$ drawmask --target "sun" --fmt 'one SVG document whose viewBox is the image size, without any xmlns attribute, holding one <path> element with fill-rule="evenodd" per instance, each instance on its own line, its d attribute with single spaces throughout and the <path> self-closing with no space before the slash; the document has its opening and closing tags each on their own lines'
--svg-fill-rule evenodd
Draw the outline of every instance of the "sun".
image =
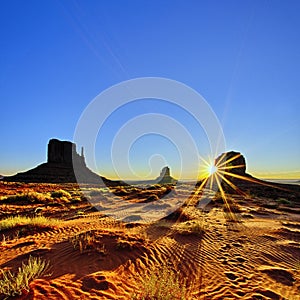
<svg viewBox="0 0 300 300">
<path fill-rule="evenodd" d="M 210 158 L 204 159 L 203 157 L 199 157 L 202 162 L 200 169 L 200 174 L 202 174 L 198 177 L 202 180 L 209 180 L 210 177 L 217 175 L 218 171 L 219 171 L 218 166 L 215 165 L 215 161 L 209 157 Z"/>
<path fill-rule="evenodd" d="M 210 164 L 207 168 L 207 173 L 208 171 L 209 176 L 212 175 L 217 172 L 217 168 L 214 164 Z"/>
</svg>

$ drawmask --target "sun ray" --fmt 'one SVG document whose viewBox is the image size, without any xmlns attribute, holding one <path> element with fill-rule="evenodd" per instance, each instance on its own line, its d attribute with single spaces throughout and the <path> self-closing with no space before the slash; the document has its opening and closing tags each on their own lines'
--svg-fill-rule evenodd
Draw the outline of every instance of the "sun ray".
<svg viewBox="0 0 300 300">
<path fill-rule="evenodd" d="M 188 204 L 194 205 L 199 203 L 201 201 L 201 197 L 200 193 L 204 191 L 203 189 L 207 188 L 212 191 L 213 190 L 218 189 L 223 200 L 224 204 L 224 211 L 227 215 L 228 220 L 234 221 L 238 221 L 238 217 L 236 214 L 238 211 L 233 198 L 228 196 L 228 193 L 233 193 L 229 190 L 232 189 L 236 193 L 247 197 L 247 193 L 244 192 L 239 184 L 243 181 L 267 187 L 279 189 L 284 191 L 288 191 L 288 189 L 274 184 L 265 182 L 262 180 L 254 178 L 246 173 L 245 170 L 246 165 L 243 163 L 235 164 L 239 161 L 232 163 L 234 161 L 243 156 L 239 153 L 230 158 L 226 157 L 227 153 L 223 153 L 216 160 L 200 158 L 203 163 L 206 172 L 205 173 L 200 185 L 195 190 L 193 195 L 189 199 Z M 241 172 L 235 171 L 235 169 L 241 169 Z M 254 188 L 253 186 L 249 185 L 250 189 Z M 239 182 L 235 179 L 241 180 Z"/>
<path fill-rule="evenodd" d="M 197 190 L 195 194 L 198 195 L 201 190 L 202 190 L 206 183 L 209 179 L 209 177 L 206 177 L 201 184 Z"/>
<path fill-rule="evenodd" d="M 206 166 L 212 165 L 211 164 L 211 162 L 214 161 L 210 158 L 207 159 L 209 160 L 204 159 L 202 156 L 198 155 L 201 161 L 202 160 Z"/>
<path fill-rule="evenodd" d="M 209 177 L 206 177 L 201 184 L 196 190 L 192 196 L 191 196 L 187 202 L 187 205 L 196 205 L 199 203 L 197 203 L 199 198 L 198 196 L 200 192 L 202 192 L 203 189 L 209 179 Z"/>
<path fill-rule="evenodd" d="M 220 170 L 232 169 L 245 167 L 245 165 L 234 165 L 232 166 L 226 166 L 222 167 L 218 166 L 217 169 Z"/>
<path fill-rule="evenodd" d="M 224 171 L 222 171 L 224 175 L 227 175 L 233 177 L 250 182 L 274 188 L 286 191 L 290 191 L 288 189 L 280 187 L 270 184 L 264 182 L 259 180 L 254 179 L 250 177 L 244 176 L 237 174 Z"/>
<path fill-rule="evenodd" d="M 232 189 L 236 191 L 240 194 L 245 195 L 243 196 L 247 195 L 242 191 L 235 185 L 222 174 L 221 173 L 221 172 L 217 175 L 221 176 L 222 180 L 224 180 Z"/>
<path fill-rule="evenodd" d="M 210 184 L 209 187 L 211 191 L 213 186 L 214 180 L 214 178 L 216 175 L 214 172 L 211 176 Z"/>
<path fill-rule="evenodd" d="M 233 161 L 234 160 L 235 160 L 240 157 L 241 157 L 241 154 L 240 153 L 236 155 L 227 160 L 226 159 L 223 163 L 222 161 L 224 156 L 221 157 L 218 161 L 216 165 L 219 168 Z M 225 155 L 226 157 L 226 154 Z"/>
<path fill-rule="evenodd" d="M 218 158 L 220 159 L 216 162 L 216 166 L 220 167 L 219 166 L 220 162 L 222 162 L 225 157 L 226 159 L 226 155 L 228 154 L 224 153 Z"/>
<path fill-rule="evenodd" d="M 224 204 L 228 211 L 229 216 L 230 218 L 228 219 L 236 221 L 236 217 L 234 213 L 233 213 L 228 200 L 226 196 L 225 192 L 219 179 L 219 176 L 216 176 L 216 181 L 223 200 Z"/>
</svg>

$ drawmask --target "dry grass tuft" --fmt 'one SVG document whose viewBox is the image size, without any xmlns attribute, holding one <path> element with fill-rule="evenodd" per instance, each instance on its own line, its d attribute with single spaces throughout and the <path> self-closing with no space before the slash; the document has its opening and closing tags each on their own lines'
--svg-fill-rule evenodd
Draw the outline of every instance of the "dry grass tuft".
<svg viewBox="0 0 300 300">
<path fill-rule="evenodd" d="M 169 267 L 165 265 L 158 268 L 153 268 L 147 276 L 140 276 L 138 284 L 138 290 L 140 291 L 132 295 L 131 299 L 138 300 L 148 300 L 152 299 L 161 300 L 181 300 L 188 299 L 188 292 L 186 280 L 180 280 L 180 276 L 179 272 L 176 272 Z"/>
<path fill-rule="evenodd" d="M 188 221 L 176 224 L 175 228 L 177 229 L 180 234 L 186 235 L 193 234 L 201 236 L 205 233 L 205 224 L 202 222 L 204 221 L 194 220 L 190 220 L 192 221 Z"/>
<path fill-rule="evenodd" d="M 24 262 L 19 268 L 16 274 L 14 274 L 10 271 L 5 271 L 1 270 L 2 274 L 0 281 L 0 294 L 8 297 L 13 296 L 22 295 L 25 289 L 27 292 L 29 289 L 29 283 L 33 280 L 42 277 L 49 268 L 49 262 L 44 261 L 40 258 L 32 257 L 30 256 L 26 265 Z"/>
<path fill-rule="evenodd" d="M 107 251 L 106 248 L 104 244 L 99 242 L 94 232 L 90 231 L 86 231 L 88 232 L 83 232 L 78 234 L 74 236 L 69 240 L 73 246 L 73 247 L 76 251 L 77 249 L 81 252 L 79 253 L 83 253 L 87 250 L 95 250 L 99 253 L 103 255 L 107 255 Z"/>
<path fill-rule="evenodd" d="M 35 203 L 43 203 L 47 201 L 51 200 L 51 196 L 47 193 L 31 192 L 25 192 L 23 193 L 14 195 L 10 195 L 2 197 L 1 197 L 0 201 L 4 203 L 16 203 L 20 202 Z"/>
<path fill-rule="evenodd" d="M 0 230 L 12 229 L 13 228 L 21 226 L 41 227 L 46 228 L 53 228 L 59 225 L 60 221 L 56 219 L 53 219 L 42 216 L 29 217 L 25 216 L 15 216 L 13 217 L 9 217 L 0 221 Z"/>
<path fill-rule="evenodd" d="M 64 190 L 60 189 L 60 190 L 53 191 L 51 194 L 52 199 L 53 198 L 57 198 L 65 202 L 69 202 L 72 197 L 70 193 Z"/>
</svg>

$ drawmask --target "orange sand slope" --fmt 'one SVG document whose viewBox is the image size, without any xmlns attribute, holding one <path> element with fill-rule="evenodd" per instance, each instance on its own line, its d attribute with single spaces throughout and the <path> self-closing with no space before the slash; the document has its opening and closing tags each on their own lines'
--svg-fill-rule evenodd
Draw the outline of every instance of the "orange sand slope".
<svg viewBox="0 0 300 300">
<path fill-rule="evenodd" d="M 231 201 L 235 203 L 236 220 L 228 219 L 222 204 L 213 205 L 204 211 L 188 206 L 181 209 L 179 221 L 173 218 L 161 220 L 151 224 L 127 224 L 121 223 L 96 211 L 83 199 L 75 185 L 11 184 L 1 183 L 0 192 L 2 199 L 17 192 L 37 192 L 41 194 L 64 189 L 70 196 L 46 199 L 31 203 L 1 201 L 1 221 L 9 216 L 22 215 L 30 216 L 41 215 L 59 218 L 60 222 L 52 228 L 24 228 L 21 223 L 14 229 L 0 230 L 1 247 L 0 267 L 4 271 L 17 272 L 18 267 L 31 256 L 40 257 L 51 263 L 47 276 L 31 281 L 29 289 L 16 299 L 141 299 L 145 288 L 145 278 L 149 278 L 154 269 L 161 273 L 162 267 L 167 268 L 177 274 L 182 288 L 186 287 L 185 299 L 300 299 L 300 217 L 298 204 L 288 205 L 282 200 L 278 201 L 252 196 L 230 195 Z"/>
</svg>

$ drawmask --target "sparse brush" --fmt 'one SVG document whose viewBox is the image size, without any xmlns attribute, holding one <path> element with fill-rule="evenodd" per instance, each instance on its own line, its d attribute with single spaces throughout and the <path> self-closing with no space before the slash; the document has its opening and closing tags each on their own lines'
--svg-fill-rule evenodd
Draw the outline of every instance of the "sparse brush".
<svg viewBox="0 0 300 300">
<path fill-rule="evenodd" d="M 80 253 L 84 253 L 82 252 L 87 249 L 92 247 L 95 242 L 95 238 L 93 234 L 90 232 L 85 232 L 76 235 L 71 238 L 70 241 L 75 249 L 79 249 Z"/>
<path fill-rule="evenodd" d="M 287 200 L 289 199 L 282 198 L 278 198 L 277 200 L 276 198 L 276 202 L 279 204 L 287 205 L 291 205 L 291 201 Z"/>
<path fill-rule="evenodd" d="M 2 274 L 0 281 L 0 294 L 6 296 L 12 296 L 21 295 L 24 290 L 29 290 L 29 283 L 33 280 L 42 277 L 47 271 L 49 267 L 49 263 L 42 259 L 37 257 L 32 257 L 30 256 L 27 263 L 23 262 L 21 267 L 19 267 L 18 271 L 14 274 L 10 271 L 5 271 L 1 270 Z"/>
<path fill-rule="evenodd" d="M 122 187 L 117 187 L 119 188 L 116 188 L 113 192 L 115 195 L 120 196 L 127 196 L 129 193 L 126 189 Z"/>
<path fill-rule="evenodd" d="M 153 194 L 149 196 L 148 196 L 146 200 L 144 201 L 145 203 L 158 201 L 159 199 L 159 197 L 157 195 Z"/>
<path fill-rule="evenodd" d="M 205 232 L 205 226 L 203 223 L 203 222 L 197 220 L 193 220 L 191 221 L 187 221 L 176 225 L 176 228 L 179 232 L 180 233 L 184 235 L 194 234 L 199 235 L 203 235 Z"/>
<path fill-rule="evenodd" d="M 94 249 L 99 253 L 105 255 L 107 254 L 107 249 L 106 251 L 105 245 L 97 241 L 96 237 L 94 233 L 90 231 L 86 232 L 80 233 L 70 238 L 70 241 L 75 249 L 79 249 L 80 253 L 82 253 L 87 250 L 90 249 Z"/>
<path fill-rule="evenodd" d="M 44 227 L 42 228 L 53 228 L 59 225 L 60 221 L 56 219 L 49 218 L 42 216 L 26 217 L 28 216 L 15 216 L 13 217 L 9 217 L 0 221 L 0 230 L 10 229 L 13 228 L 21 226 Z"/>
<path fill-rule="evenodd" d="M 153 300 L 151 299 L 160 300 L 175 300 L 182 299 L 180 300 L 188 299 L 188 291 L 187 286 L 186 279 L 182 280 L 180 278 L 180 274 L 169 267 L 165 265 L 161 266 L 162 267 L 152 269 L 149 274 L 145 274 L 139 277 L 138 282 L 138 287 L 139 292 L 134 293 L 131 298 L 137 300 Z"/>
<path fill-rule="evenodd" d="M 57 198 L 66 202 L 70 202 L 69 201 L 72 197 L 70 193 L 64 190 L 60 189 L 60 190 L 53 191 L 51 194 L 52 199 L 53 198 Z"/>
<path fill-rule="evenodd" d="M 43 203 L 52 199 L 48 193 L 45 194 L 36 192 L 25 192 L 27 193 L 15 194 L 17 195 L 12 195 L 1 197 L 1 202 L 6 203 L 28 202 L 31 203 Z"/>
</svg>

